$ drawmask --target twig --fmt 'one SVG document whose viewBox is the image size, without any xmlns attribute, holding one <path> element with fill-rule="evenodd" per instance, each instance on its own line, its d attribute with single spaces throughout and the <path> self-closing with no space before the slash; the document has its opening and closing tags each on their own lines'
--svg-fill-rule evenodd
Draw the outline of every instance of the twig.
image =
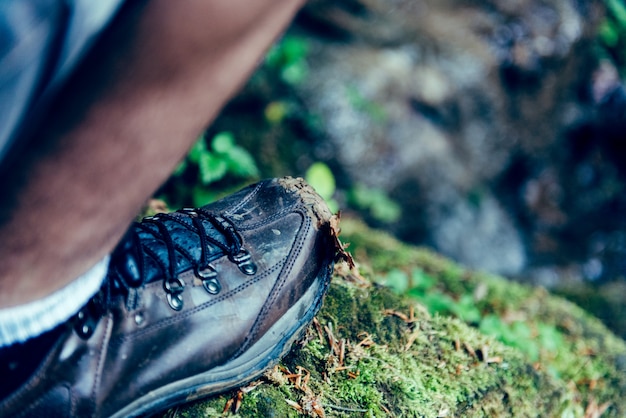
<svg viewBox="0 0 626 418">
<path fill-rule="evenodd" d="M 369 410 L 364 409 L 352 408 L 345 407 L 329 404 L 322 404 L 323 407 L 327 407 L 336 410 L 344 412 L 360 412 L 364 413 L 368 411 Z"/>
</svg>

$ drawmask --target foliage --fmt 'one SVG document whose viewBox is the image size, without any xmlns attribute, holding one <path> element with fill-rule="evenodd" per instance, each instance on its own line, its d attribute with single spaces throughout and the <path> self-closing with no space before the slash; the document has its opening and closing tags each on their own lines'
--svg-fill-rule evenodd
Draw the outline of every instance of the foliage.
<svg viewBox="0 0 626 418">
<path fill-rule="evenodd" d="M 361 280 L 344 264 L 338 265 L 322 309 L 302 339 L 278 366 L 240 392 L 232 392 L 174 410 L 166 416 L 220 417 L 230 398 L 239 406 L 238 415 L 244 417 L 350 416 L 381 417 L 495 416 L 618 417 L 626 415 L 626 365 L 626 343 L 612 334 L 600 323 L 567 301 L 549 295 L 543 291 L 508 282 L 501 278 L 471 272 L 429 251 L 405 245 L 386 234 L 369 229 L 361 223 L 344 218 L 342 222 L 343 238 L 352 244 L 350 248 L 360 265 Z M 422 295 L 441 294 L 458 303 L 469 296 L 480 317 L 480 325 L 457 318 L 455 313 L 429 313 L 436 305 L 403 296 L 410 288 Z M 363 281 L 363 278 L 393 285 L 395 289 Z"/>
<path fill-rule="evenodd" d="M 346 86 L 345 94 L 349 102 L 354 109 L 362 112 L 369 116 L 374 121 L 380 123 L 384 123 L 388 117 L 384 108 L 378 103 L 365 97 L 361 91 L 354 85 Z"/>
<path fill-rule="evenodd" d="M 369 188 L 361 184 L 357 184 L 348 191 L 347 196 L 349 205 L 358 210 L 367 212 L 371 217 L 380 222 L 385 223 L 390 223 L 398 220 L 401 214 L 401 209 L 399 205 L 388 197 L 382 190 L 374 188 Z M 339 204 L 334 198 L 336 191 L 336 180 L 330 168 L 325 163 L 317 162 L 310 166 L 305 175 L 305 179 L 327 202 L 332 212 L 336 213 L 339 208 Z"/>
<path fill-rule="evenodd" d="M 486 335 L 491 336 L 522 355 L 535 369 L 544 371 L 561 383 L 576 388 L 576 396 L 591 402 L 607 402 L 609 398 L 618 399 L 626 392 L 626 376 L 624 366 L 612 363 L 626 357 L 626 347 L 622 340 L 612 335 L 600 322 L 569 302 L 552 296 L 542 289 L 536 289 L 507 281 L 492 275 L 467 271 L 427 250 L 417 249 L 402 245 L 386 234 L 370 230 L 364 231 L 361 226 L 343 222 L 342 229 L 348 238 L 352 250 L 376 282 L 393 285 L 394 291 L 418 301 L 432 314 L 457 317 Z M 612 411 L 612 416 L 621 416 L 626 410 L 626 403 Z M 580 416 L 579 412 L 571 416 Z"/>
<path fill-rule="evenodd" d="M 504 321 L 497 315 L 487 312 L 481 312 L 477 296 L 469 292 L 454 296 L 436 288 L 436 279 L 419 268 L 413 269 L 410 276 L 403 271 L 393 268 L 383 278 L 382 283 L 391 288 L 398 294 L 404 294 L 420 302 L 433 314 L 437 314 L 455 316 L 469 324 L 476 325 L 484 334 L 492 336 L 509 346 L 516 348 L 527 355 L 529 359 L 534 362 L 539 360 L 540 347 L 543 347 L 550 352 L 554 352 L 562 344 L 562 337 L 554 326 L 541 323 L 537 323 L 533 331 L 526 322 L 520 320 Z"/>
<path fill-rule="evenodd" d="M 283 81 L 289 84 L 297 84 L 303 81 L 308 75 L 308 66 L 306 62 L 306 56 L 308 55 L 309 47 L 308 41 L 304 38 L 292 35 L 286 35 L 269 50 L 265 58 L 265 65 L 271 69 L 278 70 Z"/>
<path fill-rule="evenodd" d="M 357 184 L 350 189 L 348 196 L 348 203 L 355 208 L 368 212 L 370 216 L 379 221 L 385 223 L 391 223 L 397 221 L 401 215 L 401 208 L 399 204 L 389 198 L 383 190 L 375 188 L 369 188 L 361 184 Z"/>
<path fill-rule="evenodd" d="M 277 125 L 281 123 L 285 120 L 285 117 L 289 115 L 290 111 L 289 106 L 286 102 L 280 100 L 276 100 L 271 102 L 265 107 L 264 112 L 265 119 L 272 125 Z"/>
<path fill-rule="evenodd" d="M 338 211 L 339 207 L 338 203 L 333 199 L 336 189 L 336 184 L 334 175 L 328 166 L 321 162 L 316 162 L 310 166 L 305 175 L 305 179 L 327 203 L 332 213 L 336 213 Z"/>
<path fill-rule="evenodd" d="M 623 76 L 625 75 L 626 67 L 626 6 L 622 0 L 605 0 L 607 15 L 604 22 L 600 26 L 598 35 L 601 43 L 607 52 L 619 68 Z"/>
<path fill-rule="evenodd" d="M 249 180 L 258 178 L 259 171 L 253 157 L 243 148 L 237 145 L 233 136 L 230 132 L 220 132 L 213 137 L 209 147 L 205 135 L 201 136 L 195 143 L 186 157 L 178 166 L 170 182 L 170 187 L 176 191 L 168 194 L 168 201 L 175 206 L 182 206 L 180 200 L 190 200 L 194 206 L 202 206 L 215 199 L 220 188 L 210 191 L 205 187 L 229 178 L 232 179 Z M 236 186 L 240 186 L 240 181 L 235 181 Z"/>
<path fill-rule="evenodd" d="M 311 163 L 305 173 L 296 161 L 300 149 L 310 149 L 312 141 L 320 140 L 321 123 L 294 94 L 294 86 L 305 80 L 309 70 L 307 60 L 310 48 L 308 40 L 297 35 L 287 33 L 268 52 L 261 66 L 251 79 L 244 93 L 245 98 L 237 97 L 233 109 L 246 108 L 245 116 L 226 108 L 223 114 L 217 119 L 213 129 L 219 132 L 214 138 L 200 138 L 168 184 L 158 194 L 173 207 L 188 205 L 199 206 L 225 195 L 240 186 L 261 176 L 303 175 L 324 198 L 333 212 L 339 211 L 340 203 L 363 214 L 369 219 L 379 223 L 392 223 L 397 221 L 401 214 L 400 205 L 394 201 L 382 190 L 359 184 L 353 185 L 343 179 L 339 190 L 335 176 L 326 163 L 320 161 Z M 387 118 L 382 107 L 368 98 L 355 86 L 346 86 L 347 98 L 357 111 L 365 113 L 375 121 L 382 122 Z M 236 145 L 234 137 L 243 147 Z M 245 152 L 243 146 L 254 154 Z"/>
</svg>

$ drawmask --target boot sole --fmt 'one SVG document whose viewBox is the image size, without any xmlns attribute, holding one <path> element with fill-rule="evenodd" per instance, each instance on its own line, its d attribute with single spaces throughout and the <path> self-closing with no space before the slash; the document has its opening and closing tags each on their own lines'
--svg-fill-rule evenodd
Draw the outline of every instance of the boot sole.
<svg viewBox="0 0 626 418">
<path fill-rule="evenodd" d="M 243 385 L 259 377 L 267 370 L 279 362 L 290 350 L 292 345 L 302 334 L 320 308 L 329 283 L 332 272 L 332 265 L 320 273 L 300 300 L 292 307 L 248 350 L 233 360 L 198 375 L 174 382 L 148 393 L 115 413 L 111 418 L 146 416 L 174 406 L 224 392 Z"/>
</svg>

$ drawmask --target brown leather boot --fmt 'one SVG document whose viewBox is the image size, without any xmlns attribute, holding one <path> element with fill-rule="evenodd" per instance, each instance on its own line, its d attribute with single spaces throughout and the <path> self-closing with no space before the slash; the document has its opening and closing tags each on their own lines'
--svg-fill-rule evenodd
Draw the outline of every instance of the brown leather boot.
<svg viewBox="0 0 626 418">
<path fill-rule="evenodd" d="M 331 276 L 335 247 L 329 223 L 331 214 L 321 198 L 300 179 L 286 178 L 260 182 L 220 201 L 202 208 L 155 216 L 133 225 L 112 256 L 109 275 L 101 290 L 70 322 L 32 376 L 9 396 L 0 402 L 0 416 L 45 417 L 123 417 L 149 414 L 164 408 L 236 387 L 256 378 L 289 350 L 292 343 L 318 310 Z"/>
</svg>

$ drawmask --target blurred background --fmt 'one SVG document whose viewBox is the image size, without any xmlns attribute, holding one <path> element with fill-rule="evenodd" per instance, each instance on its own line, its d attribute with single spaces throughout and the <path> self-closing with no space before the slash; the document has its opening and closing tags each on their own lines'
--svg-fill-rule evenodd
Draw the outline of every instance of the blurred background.
<svg viewBox="0 0 626 418">
<path fill-rule="evenodd" d="M 626 7 L 622 0 L 310 0 L 284 37 L 270 50 L 260 68 L 199 141 L 159 194 L 173 207 L 204 204 L 261 177 L 306 176 L 343 216 L 358 216 L 374 227 L 385 229 L 407 242 L 427 246 L 473 269 L 501 274 L 513 280 L 544 286 L 593 312 L 622 337 L 626 335 L 626 92 L 623 85 L 626 74 Z"/>
</svg>

